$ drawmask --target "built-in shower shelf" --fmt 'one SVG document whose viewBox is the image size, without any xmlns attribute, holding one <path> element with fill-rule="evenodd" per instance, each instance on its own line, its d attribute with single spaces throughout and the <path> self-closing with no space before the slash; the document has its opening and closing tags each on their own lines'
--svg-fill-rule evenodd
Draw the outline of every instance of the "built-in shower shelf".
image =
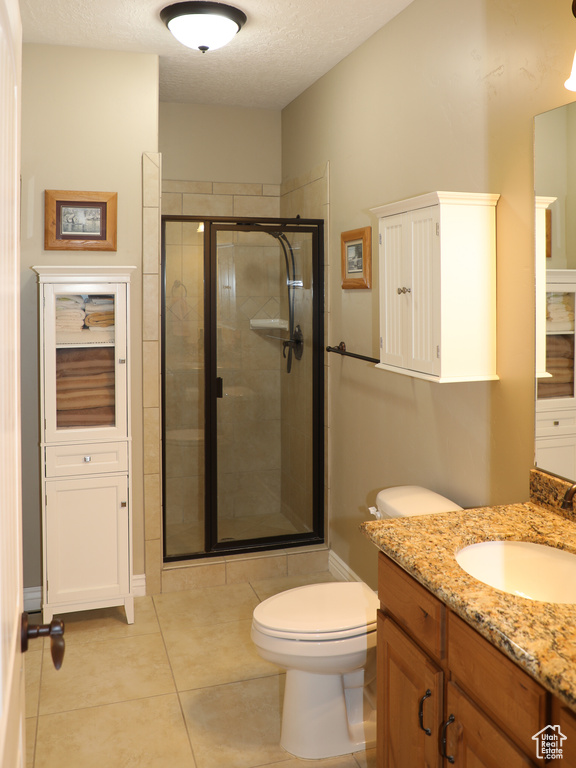
<svg viewBox="0 0 576 768">
<path fill-rule="evenodd" d="M 255 330 L 269 330 L 274 329 L 289 330 L 289 321 L 278 318 L 266 318 L 264 319 L 250 319 L 250 329 Z"/>
</svg>

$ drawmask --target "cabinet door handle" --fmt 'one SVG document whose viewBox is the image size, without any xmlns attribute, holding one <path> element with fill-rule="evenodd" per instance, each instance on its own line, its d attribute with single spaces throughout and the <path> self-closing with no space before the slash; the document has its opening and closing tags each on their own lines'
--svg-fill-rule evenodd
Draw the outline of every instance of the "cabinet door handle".
<svg viewBox="0 0 576 768">
<path fill-rule="evenodd" d="M 450 756 L 446 754 L 446 745 L 447 743 L 446 734 L 448 726 L 454 722 L 455 718 L 453 714 L 450 714 L 448 720 L 444 723 L 442 727 L 441 742 L 441 753 L 444 758 L 452 765 L 455 761 L 454 756 Z"/>
<path fill-rule="evenodd" d="M 431 729 L 424 727 L 423 722 L 423 709 L 424 701 L 432 695 L 431 689 L 427 689 L 425 695 L 421 698 L 419 706 L 419 720 L 420 728 L 429 736 L 432 734 Z"/>
</svg>

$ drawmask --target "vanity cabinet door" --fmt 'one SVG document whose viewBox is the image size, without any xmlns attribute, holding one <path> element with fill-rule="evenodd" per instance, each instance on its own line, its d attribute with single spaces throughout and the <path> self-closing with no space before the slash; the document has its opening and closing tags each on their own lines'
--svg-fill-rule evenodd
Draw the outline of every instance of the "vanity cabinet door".
<svg viewBox="0 0 576 768">
<path fill-rule="evenodd" d="M 385 614 L 379 611 L 378 620 L 378 734 L 378 768 L 440 768 L 442 761 L 438 749 L 438 739 L 439 727 L 442 721 L 443 673 L 435 663 Z"/>
<path fill-rule="evenodd" d="M 553 698 L 552 703 L 552 709 L 551 724 L 560 730 L 560 735 L 562 754 L 562 760 L 556 760 L 557 764 L 567 766 L 576 766 L 576 713 L 570 710 L 557 698 Z"/>
<path fill-rule="evenodd" d="M 440 736 L 445 736 L 445 744 L 446 766 L 453 764 L 461 768 L 532 768 L 535 764 L 519 750 L 469 698 L 451 681 L 447 687 L 447 719 L 444 724 Z"/>
</svg>

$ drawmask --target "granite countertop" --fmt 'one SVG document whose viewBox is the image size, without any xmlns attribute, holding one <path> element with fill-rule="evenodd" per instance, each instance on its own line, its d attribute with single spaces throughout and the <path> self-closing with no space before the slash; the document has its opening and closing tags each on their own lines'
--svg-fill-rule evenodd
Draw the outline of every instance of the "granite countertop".
<svg viewBox="0 0 576 768">
<path fill-rule="evenodd" d="M 456 562 L 455 554 L 465 546 L 487 540 L 519 540 L 554 546 L 576 554 L 576 523 L 559 510 L 558 500 L 571 484 L 551 482 L 537 471 L 531 474 L 531 501 L 523 503 L 364 523 L 362 529 L 375 545 L 547 689 L 562 699 L 571 709 L 576 710 L 576 604 L 558 604 L 535 601 L 505 593 L 480 582 L 464 571 Z"/>
</svg>

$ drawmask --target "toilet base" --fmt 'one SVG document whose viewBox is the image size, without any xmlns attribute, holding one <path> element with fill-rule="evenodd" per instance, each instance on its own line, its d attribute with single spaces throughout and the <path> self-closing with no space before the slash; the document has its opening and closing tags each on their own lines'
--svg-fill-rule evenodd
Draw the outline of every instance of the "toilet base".
<svg viewBox="0 0 576 768">
<path fill-rule="evenodd" d="M 317 674 L 290 669 L 286 673 L 286 681 L 282 719 L 281 746 L 292 755 L 306 759 L 320 759 L 347 754 L 374 747 L 376 742 L 376 712 L 362 686 L 344 689 L 343 675 Z M 356 702 L 350 711 L 351 698 Z M 349 702 L 348 711 L 346 705 L 347 697 Z M 307 707 L 301 707 L 304 700 Z"/>
</svg>

